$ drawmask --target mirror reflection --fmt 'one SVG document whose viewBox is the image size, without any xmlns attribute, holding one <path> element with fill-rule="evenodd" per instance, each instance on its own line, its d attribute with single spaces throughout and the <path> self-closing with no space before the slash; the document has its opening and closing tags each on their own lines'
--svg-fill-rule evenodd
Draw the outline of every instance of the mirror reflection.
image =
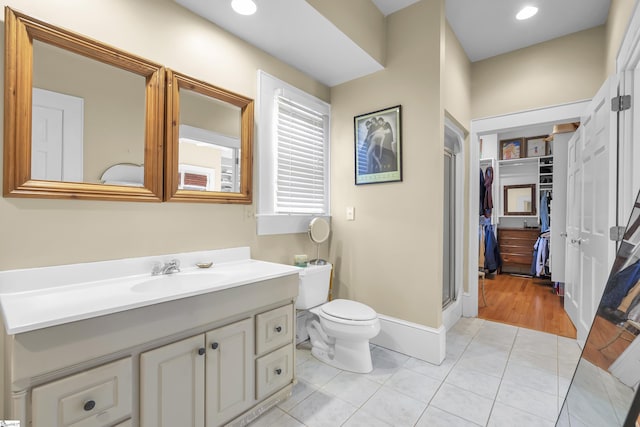
<svg viewBox="0 0 640 427">
<path fill-rule="evenodd" d="M 536 215 L 535 190 L 535 184 L 525 184 L 523 185 L 512 185 L 504 186 L 504 215 Z"/>
<path fill-rule="evenodd" d="M 38 20 L 5 7 L 5 92 L 3 193 L 5 197 L 37 197 L 112 200 L 161 201 L 163 197 L 163 153 L 165 90 L 165 71 L 162 66 L 83 36 Z"/>
<path fill-rule="evenodd" d="M 56 181 L 102 183 L 101 176 L 110 167 L 119 163 L 144 164 L 145 114 L 145 77 L 48 44 L 33 40 L 33 83 L 31 179 Z M 143 182 L 118 180 L 118 184 L 144 186 Z"/>
<path fill-rule="evenodd" d="M 638 415 L 630 409 L 640 381 L 640 340 L 636 338 L 640 333 L 640 193 L 629 221 L 606 285 L 569 390 L 563 406 L 558 425 L 614 426 L 635 425 Z"/>
<path fill-rule="evenodd" d="M 207 83 L 167 69 L 168 82 L 166 124 L 165 201 L 178 201 L 226 203 L 251 203 L 252 171 L 253 100 Z"/>
<path fill-rule="evenodd" d="M 183 189 L 201 191 L 240 192 L 240 168 L 239 161 L 241 150 L 240 144 L 241 122 L 241 115 L 240 108 L 211 97 L 186 89 L 180 89 L 179 136 L 178 167 L 178 189 Z"/>
</svg>

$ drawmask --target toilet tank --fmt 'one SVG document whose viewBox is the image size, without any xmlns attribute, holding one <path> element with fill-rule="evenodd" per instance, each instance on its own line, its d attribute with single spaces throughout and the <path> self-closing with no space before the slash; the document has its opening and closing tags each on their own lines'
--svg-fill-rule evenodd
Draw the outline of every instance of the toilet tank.
<svg viewBox="0 0 640 427">
<path fill-rule="evenodd" d="M 332 267 L 331 263 L 323 265 L 310 265 L 300 269 L 299 278 L 299 294 L 296 300 L 296 309 L 308 309 L 322 304 L 328 300 L 328 296 L 330 283 L 330 278 Z"/>
</svg>

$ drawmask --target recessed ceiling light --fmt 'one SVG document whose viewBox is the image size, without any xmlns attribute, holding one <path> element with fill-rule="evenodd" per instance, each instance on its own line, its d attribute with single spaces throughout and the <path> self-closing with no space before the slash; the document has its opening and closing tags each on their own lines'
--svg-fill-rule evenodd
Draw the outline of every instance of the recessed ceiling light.
<svg viewBox="0 0 640 427">
<path fill-rule="evenodd" d="M 251 0 L 232 0 L 231 5 L 234 11 L 242 15 L 252 15 L 257 11 L 257 7 L 255 3 Z"/>
<path fill-rule="evenodd" d="M 538 8 L 533 6 L 527 6 L 520 10 L 516 16 L 516 19 L 521 20 L 525 20 L 530 18 L 537 14 L 538 10 Z"/>
</svg>

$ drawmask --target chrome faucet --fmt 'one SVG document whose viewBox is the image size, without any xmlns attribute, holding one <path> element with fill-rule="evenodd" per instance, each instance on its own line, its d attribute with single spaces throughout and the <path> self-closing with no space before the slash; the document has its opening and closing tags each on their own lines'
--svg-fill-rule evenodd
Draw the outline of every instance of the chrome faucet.
<svg viewBox="0 0 640 427">
<path fill-rule="evenodd" d="M 158 263 L 154 265 L 152 271 L 152 275 L 163 275 L 175 273 L 180 271 L 180 263 L 178 259 L 172 259 L 172 260 L 163 264 Z"/>
</svg>

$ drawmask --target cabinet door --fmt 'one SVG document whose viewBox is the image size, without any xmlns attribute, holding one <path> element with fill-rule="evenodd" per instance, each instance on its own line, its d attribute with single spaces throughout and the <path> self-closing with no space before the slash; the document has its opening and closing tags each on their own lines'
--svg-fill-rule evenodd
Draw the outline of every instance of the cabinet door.
<svg viewBox="0 0 640 427">
<path fill-rule="evenodd" d="M 253 352 L 253 331 L 251 319 L 246 319 L 214 330 L 206 334 L 207 351 L 206 366 L 206 401 L 207 427 L 217 426 L 240 414 L 252 405 L 254 385 L 252 368 Z"/>
<path fill-rule="evenodd" d="M 183 426 L 204 427 L 204 404 L 205 378 L 204 335 L 199 335 L 143 353 L 140 358 L 140 414 L 142 427 L 168 427 Z"/>
</svg>

